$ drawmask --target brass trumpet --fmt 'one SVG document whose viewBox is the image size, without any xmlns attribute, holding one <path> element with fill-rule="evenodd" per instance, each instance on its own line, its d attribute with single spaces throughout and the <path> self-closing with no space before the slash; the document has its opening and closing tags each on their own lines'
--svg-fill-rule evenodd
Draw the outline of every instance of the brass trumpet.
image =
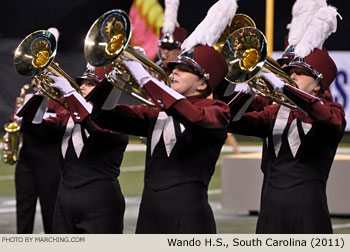
<svg viewBox="0 0 350 252">
<path fill-rule="evenodd" d="M 20 75 L 28 77 L 34 77 L 39 90 L 52 99 L 64 107 L 68 110 L 67 104 L 61 101 L 62 94 L 58 89 L 51 86 L 52 82 L 46 72 L 50 72 L 57 76 L 66 78 L 71 85 L 80 93 L 81 93 L 79 85 L 54 62 L 53 60 L 56 54 L 57 48 L 57 42 L 53 34 L 46 30 L 40 30 L 30 34 L 20 43 L 15 52 L 14 59 L 14 65 L 16 70 Z"/>
<path fill-rule="evenodd" d="M 124 92 L 145 104 L 152 106 L 156 106 L 152 103 L 138 94 L 144 92 L 125 65 L 123 64 L 122 59 L 134 60 L 141 63 L 150 71 L 156 74 L 168 85 L 170 83 L 166 74 L 161 68 L 141 54 L 137 52 L 134 48 L 129 45 L 129 41 L 132 33 L 132 27 L 131 22 L 127 14 L 121 10 L 111 10 L 100 16 L 94 23 L 89 30 L 86 37 L 84 47 L 84 52 L 87 62 L 94 66 L 98 67 L 105 66 L 105 74 L 110 83 Z M 130 91 L 121 85 L 111 77 L 107 70 L 107 65 L 112 65 L 119 79 L 124 83 L 132 87 L 132 91 Z"/>
</svg>

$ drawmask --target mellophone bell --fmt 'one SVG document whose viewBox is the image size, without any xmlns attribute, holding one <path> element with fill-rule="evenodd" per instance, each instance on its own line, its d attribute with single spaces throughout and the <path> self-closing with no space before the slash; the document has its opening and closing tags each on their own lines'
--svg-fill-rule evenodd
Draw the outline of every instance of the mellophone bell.
<svg viewBox="0 0 350 252">
<path fill-rule="evenodd" d="M 63 96 L 57 89 L 51 86 L 53 81 L 50 79 L 48 73 L 63 77 L 68 80 L 71 85 L 80 93 L 79 85 L 67 74 L 53 61 L 56 55 L 57 49 L 57 42 L 55 37 L 49 30 L 39 30 L 28 35 L 18 46 L 15 52 L 14 61 L 15 70 L 21 75 L 27 77 L 35 77 L 37 86 L 40 91 L 67 109 L 68 109 L 67 105 L 59 99 Z"/>
<path fill-rule="evenodd" d="M 267 72 L 272 73 L 281 78 L 292 86 L 297 87 L 297 84 L 282 70 L 280 64 L 267 55 L 267 41 L 263 33 L 257 29 L 253 20 L 248 16 L 244 14 L 236 14 L 233 19 L 230 25 L 227 26 L 219 39 L 215 42 L 214 47 L 222 54 L 225 59 L 229 69 L 227 76 L 225 78 L 229 83 L 236 84 L 247 82 L 248 84 L 255 93 L 265 98 L 290 108 L 296 108 L 296 106 L 282 94 L 273 89 L 267 80 L 259 76 L 259 72 Z"/>
<path fill-rule="evenodd" d="M 164 70 L 144 56 L 129 44 L 132 33 L 132 26 L 129 16 L 122 10 L 117 9 L 106 12 L 97 19 L 90 28 L 86 36 L 84 46 L 84 54 L 88 63 L 94 66 L 99 67 L 103 66 L 106 70 L 108 65 L 112 65 L 114 70 L 122 84 L 126 84 L 133 88 L 131 91 L 112 78 L 109 72 L 105 71 L 107 78 L 112 85 L 141 102 L 149 106 L 154 107 L 154 104 L 140 95 L 138 94 L 145 92 L 139 86 L 137 82 L 133 77 L 129 70 L 125 66 L 121 60 L 134 60 L 141 63 L 150 71 L 157 75 L 169 86 L 169 80 Z"/>
</svg>

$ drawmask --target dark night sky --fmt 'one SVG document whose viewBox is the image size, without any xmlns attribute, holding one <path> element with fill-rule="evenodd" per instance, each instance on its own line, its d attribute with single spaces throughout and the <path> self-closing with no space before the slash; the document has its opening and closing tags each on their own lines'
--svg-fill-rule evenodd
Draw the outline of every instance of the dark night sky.
<svg viewBox="0 0 350 252">
<path fill-rule="evenodd" d="M 83 41 L 88 30 L 91 25 L 100 15 L 109 10 L 114 9 L 122 9 L 128 12 L 132 2 L 131 0 L 106 0 L 102 1 L 80 0 L 66 0 L 54 1 L 34 0 L 30 1 L 18 0 L 4 1 L 2 8 L 0 28 L 0 39 L 10 37 L 23 38 L 30 33 L 36 30 L 43 29 L 53 26 L 57 27 L 61 33 L 59 50 L 83 50 Z M 188 29 L 189 32 L 193 31 L 198 24 L 205 16 L 207 11 L 217 0 L 182 0 L 180 3 L 178 18 L 180 25 Z M 329 38 L 326 43 L 326 47 L 330 50 L 350 50 L 350 44 L 344 39 L 346 33 L 350 28 L 350 23 L 348 19 L 348 14 L 350 10 L 350 5 L 349 1 L 339 0 L 329 0 L 328 3 L 337 7 L 343 17 L 343 21 L 338 21 L 338 31 Z M 291 10 L 294 0 L 275 0 L 275 38 L 274 40 L 275 50 L 282 50 L 284 37 L 287 33 L 286 26 L 291 20 Z M 265 20 L 265 1 L 259 0 L 238 0 L 239 7 L 237 12 L 247 14 L 253 18 L 258 28 L 264 32 Z M 163 5 L 164 1 L 159 1 Z"/>
</svg>

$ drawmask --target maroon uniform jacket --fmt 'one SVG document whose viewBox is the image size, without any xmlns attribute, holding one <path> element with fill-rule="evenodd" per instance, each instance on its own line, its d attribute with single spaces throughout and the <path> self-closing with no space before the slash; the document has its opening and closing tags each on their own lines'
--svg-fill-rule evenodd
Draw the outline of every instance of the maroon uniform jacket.
<svg viewBox="0 0 350 252">
<path fill-rule="evenodd" d="M 331 232 L 331 228 L 325 192 L 325 188 L 331 166 L 339 143 L 344 133 L 345 125 L 344 111 L 340 104 L 333 102 L 328 95 L 320 99 L 310 95 L 287 84 L 284 88 L 284 94 L 300 108 L 295 110 L 276 104 L 269 105 L 261 112 L 256 111 L 245 113 L 239 121 L 230 123 L 229 132 L 266 138 L 268 150 L 264 151 L 262 159 L 266 161 L 263 168 L 265 188 L 263 193 L 257 231 L 265 233 L 295 233 L 318 233 Z M 284 211 L 286 216 L 295 216 L 292 218 L 279 218 Z M 308 189 L 300 189 L 302 185 L 308 185 Z"/>
<path fill-rule="evenodd" d="M 129 138 L 125 135 L 109 131 L 103 131 L 92 124 L 83 122 L 78 125 L 72 118 L 73 115 L 75 119 L 77 113 L 72 108 L 71 112 L 64 110 L 59 113 L 54 117 L 47 117 L 39 124 L 35 124 L 31 123 L 43 99 L 41 96 L 33 96 L 18 114 L 23 117 L 24 125 L 24 130 L 32 134 L 40 134 L 40 132 L 49 132 L 48 137 L 58 136 L 58 138 L 61 143 L 61 153 L 64 160 L 62 168 L 62 180 L 65 185 L 71 187 L 78 187 L 86 184 L 92 181 L 103 179 L 114 180 L 119 176 L 120 170 L 119 169 L 126 146 Z"/>
<path fill-rule="evenodd" d="M 279 188 L 287 188 L 304 181 L 315 179 L 326 182 L 329 170 L 331 165 L 339 142 L 343 136 L 345 125 L 344 111 L 340 104 L 329 101 L 325 99 L 319 99 L 286 85 L 284 93 L 288 93 L 288 97 L 293 97 L 293 101 L 301 108 L 297 110 L 291 110 L 283 106 L 276 104 L 268 106 L 261 112 L 251 112 L 244 114 L 240 121 L 236 123 L 231 123 L 229 131 L 242 134 L 255 136 L 264 138 L 268 136 L 269 155 L 272 155 L 272 163 L 270 169 L 274 176 L 280 178 L 276 181 L 269 181 Z M 285 169 L 289 164 L 292 169 Z M 282 171 L 280 164 L 284 163 Z"/>
<path fill-rule="evenodd" d="M 207 188 L 212 175 L 223 144 L 227 135 L 227 127 L 230 117 L 228 106 L 223 102 L 216 100 L 211 100 L 197 96 L 185 97 L 156 80 L 150 80 L 143 87 L 148 93 L 158 108 L 152 108 L 145 105 L 131 106 L 124 105 L 106 106 L 114 90 L 112 85 L 103 81 L 92 93 L 90 97 L 97 109 L 93 112 L 91 117 L 87 117 L 101 127 L 129 134 L 147 137 L 147 145 L 144 186 L 136 229 L 136 233 L 216 233 L 215 221 L 208 201 Z M 87 113 L 82 110 L 80 118 L 86 117 Z"/>
<path fill-rule="evenodd" d="M 74 106 L 69 106 L 69 111 L 64 111 L 55 117 L 49 117 L 41 121 L 40 114 L 45 105 L 45 99 L 41 96 L 36 95 L 27 103 L 19 113 L 25 123 L 27 131 L 32 134 L 37 134 L 50 130 L 48 137 L 57 136 L 61 145 L 62 177 L 58 192 L 53 223 L 55 233 L 122 233 L 125 202 L 119 186 L 118 178 L 120 171 L 120 167 L 125 149 L 128 142 L 128 135 L 102 130 L 87 121 L 79 121 L 79 115 Z M 92 107 L 84 98 L 75 92 L 71 97 L 64 98 L 66 102 L 73 100 L 80 100 L 87 110 L 91 111 Z"/>
<path fill-rule="evenodd" d="M 93 113 L 93 119 L 100 127 L 134 135 L 147 137 L 147 151 L 145 177 L 145 185 L 154 190 L 160 190 L 188 182 L 199 182 L 207 186 L 214 171 L 215 165 L 226 138 L 229 115 L 229 108 L 225 103 L 217 100 L 211 100 L 197 96 L 179 99 L 166 92 L 154 82 L 149 81 L 144 87 L 159 108 L 151 108 L 145 105 L 134 106 L 118 105 L 112 110 L 99 110 Z M 98 104 L 95 97 L 101 98 L 101 94 L 97 95 L 95 91 L 91 98 L 94 104 Z M 101 86 L 106 85 L 112 87 L 109 83 L 101 83 Z M 103 90 L 102 86 L 96 90 Z"/>
</svg>

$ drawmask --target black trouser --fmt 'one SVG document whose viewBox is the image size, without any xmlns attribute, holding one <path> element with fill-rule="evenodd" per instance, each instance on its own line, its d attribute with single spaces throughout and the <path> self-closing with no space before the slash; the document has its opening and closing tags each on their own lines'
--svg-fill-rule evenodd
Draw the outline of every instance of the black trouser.
<svg viewBox="0 0 350 252">
<path fill-rule="evenodd" d="M 146 187 L 144 189 L 141 202 L 140 210 L 137 223 L 136 233 L 191 233 L 195 233 L 199 234 L 204 233 L 216 233 L 216 226 L 212 210 L 208 202 L 207 188 L 202 183 L 187 183 L 159 191 L 153 191 Z"/>
<path fill-rule="evenodd" d="M 16 201 L 17 233 L 24 234 L 29 234 L 33 232 L 33 229 L 36 207 L 38 197 L 40 201 L 41 211 L 43 221 L 44 231 L 46 233 L 53 233 L 53 216 L 60 177 L 60 168 L 55 164 L 45 167 L 37 164 L 35 165 L 29 162 L 25 162 L 25 160 L 19 160 L 15 172 Z"/>
<path fill-rule="evenodd" d="M 96 180 L 77 188 L 69 188 L 61 182 L 58 195 L 57 200 L 54 218 L 54 233 L 69 233 L 112 234 L 123 233 L 123 222 L 125 207 L 125 201 L 120 188 L 118 181 L 114 180 Z"/>
</svg>

